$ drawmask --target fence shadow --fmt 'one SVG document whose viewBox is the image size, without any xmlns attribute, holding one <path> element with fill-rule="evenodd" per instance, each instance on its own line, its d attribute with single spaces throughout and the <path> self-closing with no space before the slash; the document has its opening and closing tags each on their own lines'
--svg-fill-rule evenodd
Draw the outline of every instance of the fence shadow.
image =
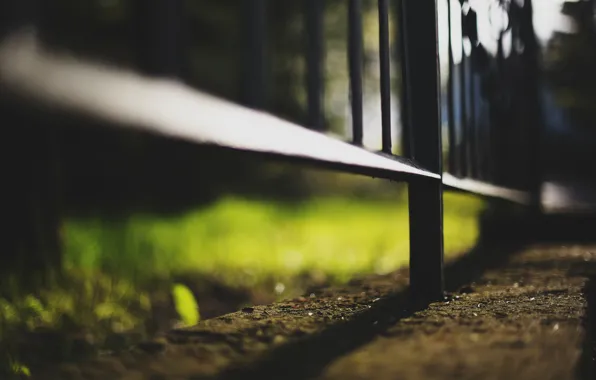
<svg viewBox="0 0 596 380">
<path fill-rule="evenodd" d="M 409 288 L 381 300 L 370 310 L 361 314 L 347 323 L 330 327 L 321 333 L 287 345 L 272 352 L 265 357 L 245 367 L 233 368 L 219 375 L 216 380 L 223 380 L 261 376 L 267 378 L 302 379 L 315 377 L 323 371 L 326 366 L 336 358 L 355 350 L 371 341 L 401 319 L 406 318 L 429 305 L 418 303 L 409 296 Z M 561 215 L 559 216 L 527 216 L 519 219 L 503 217 L 499 218 L 483 218 L 480 225 L 481 233 L 478 243 L 470 252 L 456 260 L 447 264 L 445 268 L 446 288 L 448 292 L 456 292 L 463 286 L 478 280 L 486 272 L 504 265 L 511 256 L 530 243 L 577 242 L 595 241 L 596 237 L 591 232 L 591 227 L 596 225 L 596 215 Z M 591 339 L 587 344 L 594 344 Z"/>
<path fill-rule="evenodd" d="M 371 341 L 401 319 L 406 318 L 428 306 L 428 304 L 418 302 L 411 298 L 408 287 L 402 291 L 391 295 L 378 302 L 369 310 L 364 312 L 348 322 L 327 328 L 323 332 L 286 345 L 274 350 L 264 357 L 245 366 L 231 368 L 217 376 L 216 380 L 226 380 L 240 378 L 271 378 L 300 379 L 316 377 L 336 358 L 355 350 Z M 480 278 L 483 273 L 502 264 L 523 246 L 524 239 L 510 239 L 498 241 L 493 240 L 491 234 L 481 233 L 481 237 L 477 245 L 467 254 L 453 262 L 447 264 L 445 269 L 446 279 L 446 289 L 450 292 L 455 292 L 463 286 Z M 489 221 L 481 226 L 481 230 L 492 229 Z M 199 376 L 193 380 L 200 380 Z"/>
<path fill-rule="evenodd" d="M 582 344 L 582 352 L 578 361 L 576 368 L 575 376 L 577 380 L 583 380 L 594 379 L 596 374 L 596 364 L 595 360 L 596 356 L 596 277 L 594 273 L 592 273 L 587 282 L 584 289 L 584 293 L 586 298 L 586 308 L 584 317 L 582 322 L 585 334 Z"/>
</svg>

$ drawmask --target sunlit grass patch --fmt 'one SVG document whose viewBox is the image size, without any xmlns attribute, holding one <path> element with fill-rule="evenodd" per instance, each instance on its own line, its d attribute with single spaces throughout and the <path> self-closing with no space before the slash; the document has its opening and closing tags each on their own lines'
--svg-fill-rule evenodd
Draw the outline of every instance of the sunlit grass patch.
<svg viewBox="0 0 596 380">
<path fill-rule="evenodd" d="M 385 273 L 408 263 L 409 246 L 407 204 L 402 200 L 358 200 L 341 197 L 321 197 L 298 203 L 281 203 L 235 198 L 224 198 L 211 206 L 173 217 L 163 217 L 148 215 L 135 215 L 117 222 L 75 219 L 69 221 L 66 228 L 67 264 L 77 268 L 106 270 L 128 276 L 166 276 L 183 272 L 192 272 L 213 275 L 231 283 L 246 282 L 245 286 L 265 278 L 282 278 L 306 271 L 318 271 L 335 280 L 342 281 L 361 273 Z M 448 254 L 460 252 L 472 246 L 478 235 L 476 218 L 482 206 L 478 199 L 456 194 L 445 194 L 445 247 Z"/>
<path fill-rule="evenodd" d="M 17 291 L 13 295 L 5 291 L 4 296 L 0 298 L 0 378 L 20 378 L 33 374 L 29 368 L 43 363 L 68 361 L 82 359 L 96 354 L 102 349 L 122 349 L 147 336 L 148 324 L 151 320 L 152 295 L 137 284 L 125 279 L 119 279 L 97 272 L 84 274 L 70 269 L 61 278 L 34 292 L 23 294 Z"/>
<path fill-rule="evenodd" d="M 99 329 L 104 330 L 107 324 L 110 330 L 118 332 L 129 331 L 139 324 L 139 315 L 149 311 L 151 304 L 148 294 L 139 290 L 130 281 L 117 279 L 100 273 L 82 274 L 69 271 L 61 280 L 36 291 L 35 294 L 13 294 L 6 298 L 0 298 L 0 335 L 10 329 L 18 329 L 22 331 L 31 331 L 51 329 L 57 329 L 75 332 L 84 326 L 87 330 Z"/>
</svg>

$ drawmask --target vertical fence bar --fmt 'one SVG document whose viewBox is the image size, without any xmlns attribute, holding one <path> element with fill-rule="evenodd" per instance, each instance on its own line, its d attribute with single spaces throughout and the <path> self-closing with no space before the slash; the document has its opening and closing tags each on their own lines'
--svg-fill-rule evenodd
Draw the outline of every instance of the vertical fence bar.
<svg viewBox="0 0 596 380">
<path fill-rule="evenodd" d="M 502 176 L 500 172 L 504 162 L 503 158 L 503 153 L 500 147 L 507 146 L 502 140 L 508 128 L 513 128 L 512 119 L 508 117 L 512 110 L 507 108 L 507 96 L 506 92 L 510 92 L 511 88 L 505 88 L 508 72 L 504 49 L 504 38 L 505 32 L 501 30 L 498 40 L 498 44 L 494 74 L 496 78 L 495 92 L 491 99 L 490 110 L 489 148 L 487 152 L 489 156 L 488 164 L 489 182 L 497 184 L 507 184 L 507 180 L 506 176 Z"/>
<path fill-rule="evenodd" d="M 458 155 L 457 153 L 461 148 L 457 146 L 456 137 L 454 108 L 454 84 L 454 75 L 453 44 L 451 36 L 452 27 L 452 23 L 451 0 L 445 0 L 447 3 L 448 31 L 448 72 L 447 95 L 448 123 L 448 170 L 452 175 L 460 176 L 461 172 L 459 163 L 457 159 Z"/>
<path fill-rule="evenodd" d="M 473 151 L 473 139 L 471 136 L 471 129 L 469 123 L 468 109 L 467 104 L 468 84 L 466 74 L 467 59 L 465 53 L 462 42 L 461 52 L 462 57 L 458 68 L 459 72 L 460 90 L 459 97 L 461 113 L 460 118 L 462 138 L 462 143 L 461 158 L 462 162 L 465 162 L 462 174 L 465 177 L 473 177 L 475 162 Z"/>
<path fill-rule="evenodd" d="M 527 85 L 524 89 L 524 95 L 527 100 L 527 114 L 529 118 L 528 124 L 529 130 L 529 154 L 530 160 L 528 173 L 530 177 L 529 184 L 529 189 L 532 195 L 531 211 L 540 215 L 543 211 L 541 195 L 541 191 L 543 182 L 543 174 L 542 162 L 543 148 L 542 144 L 543 140 L 542 128 L 543 124 L 541 106 L 539 99 L 539 77 L 540 73 L 539 56 L 539 47 L 533 24 L 533 5 L 531 1 L 527 1 L 521 6 L 520 19 L 520 33 L 525 44 L 525 48 L 523 53 L 525 70 Z"/>
<path fill-rule="evenodd" d="M 407 85 L 409 117 L 411 123 L 412 145 L 410 151 L 417 163 L 436 173 L 442 173 L 441 130 L 439 96 L 439 77 L 437 41 L 437 8 L 434 0 L 401 0 L 402 9 L 400 22 L 404 24 L 407 36 L 403 58 L 406 63 L 403 75 Z M 409 188 L 410 250 L 410 284 L 412 295 L 417 301 L 428 302 L 442 298 L 444 287 L 443 262 L 443 221 L 442 198 L 442 181 L 417 178 L 411 181 Z"/>
<path fill-rule="evenodd" d="M 324 84 L 323 80 L 324 46 L 323 25 L 325 0 L 306 0 L 306 20 L 307 46 L 306 52 L 307 66 L 307 92 L 308 114 L 308 125 L 312 128 L 320 131 L 324 130 Z"/>
<path fill-rule="evenodd" d="M 396 40 L 398 45 L 400 72 L 401 70 L 400 104 L 401 138 L 401 155 L 408 158 L 413 158 L 412 125 L 410 118 L 409 106 L 410 100 L 409 89 L 407 73 L 409 70 L 407 66 L 409 62 L 405 59 L 406 53 L 406 47 L 409 40 L 407 33 L 408 31 L 403 20 L 405 19 L 404 10 L 402 3 L 403 0 L 399 0 L 396 12 L 398 23 L 398 27 L 397 31 L 398 35 Z"/>
<path fill-rule="evenodd" d="M 482 99 L 479 98 L 480 95 L 477 87 L 481 79 L 474 72 L 473 62 L 470 58 L 468 69 L 470 86 L 469 96 L 470 106 L 470 124 L 474 138 L 474 142 L 476 166 L 476 171 L 475 175 L 478 180 L 483 180 L 486 178 L 484 169 L 485 165 L 484 144 L 486 140 L 484 138 L 484 124 L 482 118 L 483 114 L 482 109 L 478 109 L 482 106 Z"/>
<path fill-rule="evenodd" d="M 392 153 L 391 113 L 390 53 L 389 36 L 389 0 L 378 0 L 379 32 L 379 48 L 380 70 L 381 107 L 382 115 L 382 151 L 388 154 Z"/>
<path fill-rule="evenodd" d="M 468 127 L 470 139 L 471 162 L 472 176 L 476 179 L 482 179 L 481 171 L 482 161 L 480 145 L 480 127 L 476 115 L 476 96 L 477 96 L 475 79 L 473 71 L 471 59 L 466 59 L 465 73 L 467 77 L 467 81 L 468 87 L 466 103 L 469 112 L 468 119 Z"/>
<path fill-rule="evenodd" d="M 137 62 L 140 69 L 147 74 L 157 76 L 180 77 L 184 76 L 184 47 L 183 32 L 184 0 L 135 0 L 134 4 L 136 31 Z"/>
<path fill-rule="evenodd" d="M 266 0 L 243 0 L 245 29 L 244 71 L 243 80 L 243 93 L 242 97 L 245 105 L 257 109 L 262 109 L 266 107 L 267 97 L 266 79 L 267 33 L 266 11 L 267 12 Z"/>
<path fill-rule="evenodd" d="M 462 59 L 459 68 L 461 87 L 460 99 L 462 110 L 462 118 L 461 118 L 464 141 L 464 154 L 466 163 L 466 175 L 471 178 L 478 179 L 479 159 L 480 157 L 477 151 L 477 137 L 476 132 L 478 128 L 477 122 L 475 116 L 475 84 L 473 74 L 471 58 L 466 55 L 465 42 L 470 43 L 470 50 L 474 49 L 474 44 L 477 38 L 475 29 L 476 27 L 476 19 L 473 12 L 466 0 L 460 0 L 460 18 L 462 34 L 462 40 L 461 49 Z"/>
<path fill-rule="evenodd" d="M 0 0 L 0 41 L 10 33 L 38 21 L 37 13 L 39 13 L 38 9 L 41 4 L 38 0 Z"/>
<path fill-rule="evenodd" d="M 348 12 L 348 56 L 350 79 L 350 90 L 352 118 L 353 144 L 361 146 L 363 143 L 363 101 L 362 78 L 363 41 L 362 18 L 362 0 L 350 0 Z"/>
</svg>

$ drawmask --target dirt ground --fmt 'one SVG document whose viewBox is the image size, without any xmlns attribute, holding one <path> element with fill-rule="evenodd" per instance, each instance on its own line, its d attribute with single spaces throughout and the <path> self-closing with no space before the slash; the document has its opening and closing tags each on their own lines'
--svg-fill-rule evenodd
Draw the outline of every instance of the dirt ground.
<svg viewBox="0 0 596 380">
<path fill-rule="evenodd" d="M 369 344 L 333 362 L 319 378 L 326 379 L 358 379 L 362 378 L 391 379 L 566 379 L 587 376 L 580 360 L 584 338 L 582 324 L 586 303 L 584 291 L 589 270 L 588 264 L 596 259 L 596 247 L 535 247 L 513 257 L 505 268 L 490 271 L 474 284 L 463 288 L 449 300 L 431 305 L 428 309 L 401 320 Z"/>
<path fill-rule="evenodd" d="M 590 277 L 596 274 L 596 246 L 573 246 L 549 245 L 517 249 L 509 248 L 483 249 L 447 266 L 447 285 L 451 292 L 445 300 L 428 306 L 412 304 L 407 293 L 407 271 L 403 270 L 389 275 L 357 279 L 342 289 L 313 289 L 302 297 L 266 306 L 252 307 L 202 322 L 197 327 L 171 331 L 153 341 L 141 343 L 125 353 L 107 354 L 91 361 L 35 370 L 33 379 L 244 379 L 248 378 L 295 379 L 312 378 L 331 379 L 593 379 L 594 340 L 591 328 L 593 292 Z"/>
</svg>

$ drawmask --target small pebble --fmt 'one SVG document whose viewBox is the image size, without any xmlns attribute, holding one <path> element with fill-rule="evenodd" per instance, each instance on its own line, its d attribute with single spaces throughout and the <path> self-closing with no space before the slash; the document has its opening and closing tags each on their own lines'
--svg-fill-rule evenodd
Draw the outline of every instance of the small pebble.
<svg viewBox="0 0 596 380">
<path fill-rule="evenodd" d="M 149 341 L 145 342 L 142 342 L 137 345 L 138 348 L 150 354 L 154 354 L 159 353 L 165 351 L 166 347 L 167 346 L 163 343 L 158 341 Z"/>
<path fill-rule="evenodd" d="M 285 289 L 285 285 L 282 283 L 277 283 L 275 286 L 275 291 L 277 294 L 281 294 L 283 293 Z"/>
<path fill-rule="evenodd" d="M 459 292 L 462 294 L 467 294 L 474 293 L 475 291 L 473 287 L 469 285 L 462 287 Z"/>
</svg>

